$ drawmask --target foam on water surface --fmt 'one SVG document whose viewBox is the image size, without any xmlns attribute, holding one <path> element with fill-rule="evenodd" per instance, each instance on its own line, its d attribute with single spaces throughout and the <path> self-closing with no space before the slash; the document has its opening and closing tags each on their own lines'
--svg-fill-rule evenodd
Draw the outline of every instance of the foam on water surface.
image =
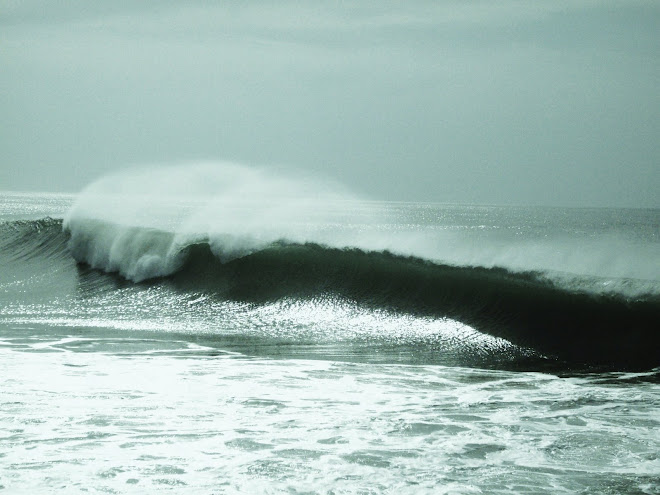
<svg viewBox="0 0 660 495">
<path fill-rule="evenodd" d="M 1 401 L 0 426 L 6 432 L 0 444 L 0 483 L 7 489 L 79 492 L 90 489 L 128 493 L 169 489 L 177 493 L 244 492 L 280 493 L 290 491 L 356 493 L 398 491 L 402 493 L 597 493 L 656 493 L 660 437 L 656 412 L 660 402 L 657 379 L 648 374 L 614 374 L 564 378 L 538 373 L 517 373 L 450 367 L 347 363 L 315 360 L 254 358 L 184 341 L 131 338 L 116 339 L 114 348 L 97 335 L 64 337 L 27 332 L 10 336 L 0 348 L 0 370 L 6 378 Z"/>
</svg>

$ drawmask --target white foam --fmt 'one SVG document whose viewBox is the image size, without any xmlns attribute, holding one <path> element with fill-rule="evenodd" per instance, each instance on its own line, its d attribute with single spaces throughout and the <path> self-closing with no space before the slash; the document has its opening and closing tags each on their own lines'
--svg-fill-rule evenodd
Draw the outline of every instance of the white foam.
<svg viewBox="0 0 660 495">
<path fill-rule="evenodd" d="M 84 189 L 64 219 L 64 228 L 71 233 L 70 249 L 76 259 L 109 272 L 118 272 L 127 278 L 136 281 L 171 274 L 179 268 L 181 261 L 180 251 L 183 246 L 200 241 L 208 242 L 213 252 L 223 262 L 254 252 L 282 239 L 292 242 L 314 241 L 335 246 L 353 245 L 359 247 L 368 247 L 345 228 L 350 216 L 350 201 L 356 198 L 339 184 L 230 163 L 200 163 L 175 166 L 142 168 L 106 176 Z"/>
</svg>

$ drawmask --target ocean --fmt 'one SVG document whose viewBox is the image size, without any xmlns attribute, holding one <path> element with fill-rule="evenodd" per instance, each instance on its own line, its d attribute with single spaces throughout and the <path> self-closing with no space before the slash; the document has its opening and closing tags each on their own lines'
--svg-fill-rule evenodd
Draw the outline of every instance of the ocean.
<svg viewBox="0 0 660 495">
<path fill-rule="evenodd" d="M 130 183 L 158 183 L 139 195 L 125 189 L 123 177 L 100 182 L 78 195 L 0 192 L 0 490 L 9 493 L 239 493 L 416 494 L 531 493 L 658 494 L 660 485 L 660 210 L 517 207 L 368 201 L 315 190 L 300 201 L 286 182 L 276 186 L 287 194 L 267 195 L 274 179 L 234 171 L 235 184 L 212 196 L 218 185 L 173 183 L 197 194 L 167 196 L 172 182 L 130 179 Z"/>
</svg>

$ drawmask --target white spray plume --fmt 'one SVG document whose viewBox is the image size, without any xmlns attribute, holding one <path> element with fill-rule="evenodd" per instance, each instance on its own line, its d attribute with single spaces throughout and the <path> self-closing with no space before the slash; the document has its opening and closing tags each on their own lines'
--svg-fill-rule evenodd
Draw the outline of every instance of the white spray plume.
<svg viewBox="0 0 660 495">
<path fill-rule="evenodd" d="M 107 271 L 115 271 L 134 281 L 171 274 L 180 267 L 182 248 L 194 242 L 208 242 L 215 255 L 223 262 L 251 253 L 279 240 L 294 242 L 316 241 L 336 246 L 350 244 L 360 246 L 360 241 L 345 231 L 343 236 L 334 231 L 333 225 L 348 225 L 351 216 L 350 201 L 357 199 L 339 184 L 230 163 L 196 163 L 175 166 L 148 167 L 124 171 L 101 178 L 84 189 L 64 219 L 64 228 L 71 233 L 70 248 L 75 258 Z"/>
</svg>

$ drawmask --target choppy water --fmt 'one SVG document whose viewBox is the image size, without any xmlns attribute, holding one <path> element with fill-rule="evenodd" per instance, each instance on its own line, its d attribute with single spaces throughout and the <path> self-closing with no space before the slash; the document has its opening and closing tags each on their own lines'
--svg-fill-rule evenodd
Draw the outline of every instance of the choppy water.
<svg viewBox="0 0 660 495">
<path fill-rule="evenodd" d="M 75 262 L 60 221 L 38 219 L 63 217 L 74 199 L 70 196 L 3 193 L 0 200 L 0 486 L 8 493 L 90 492 L 121 493 L 660 493 L 660 375 L 655 334 L 648 329 L 635 337 L 633 325 L 657 321 L 660 214 L 657 210 L 584 210 L 387 203 L 351 203 L 353 223 L 338 226 L 343 233 L 383 232 L 396 241 L 387 247 L 418 258 L 294 245 L 269 247 L 209 270 L 206 254 L 168 278 L 136 283 Z M 571 351 L 571 341 L 555 347 L 547 339 L 523 335 L 532 311 L 493 317 L 496 303 L 511 309 L 521 296 L 519 289 L 550 296 L 552 303 L 582 318 L 595 308 L 628 318 L 630 328 L 607 328 L 620 346 L 632 341 L 625 360 L 617 360 L 607 345 L 592 353 Z M 460 311 L 452 307 L 494 287 L 502 294 Z M 457 300 L 437 279 L 449 277 L 467 296 Z M 436 304 L 432 290 L 441 291 L 447 304 Z M 508 268 L 503 271 L 473 271 L 478 266 Z M 322 235 L 333 235 L 337 228 L 328 224 Z M 644 365 L 634 366 L 637 353 Z M 584 302 L 595 297 L 598 307 Z"/>
</svg>

